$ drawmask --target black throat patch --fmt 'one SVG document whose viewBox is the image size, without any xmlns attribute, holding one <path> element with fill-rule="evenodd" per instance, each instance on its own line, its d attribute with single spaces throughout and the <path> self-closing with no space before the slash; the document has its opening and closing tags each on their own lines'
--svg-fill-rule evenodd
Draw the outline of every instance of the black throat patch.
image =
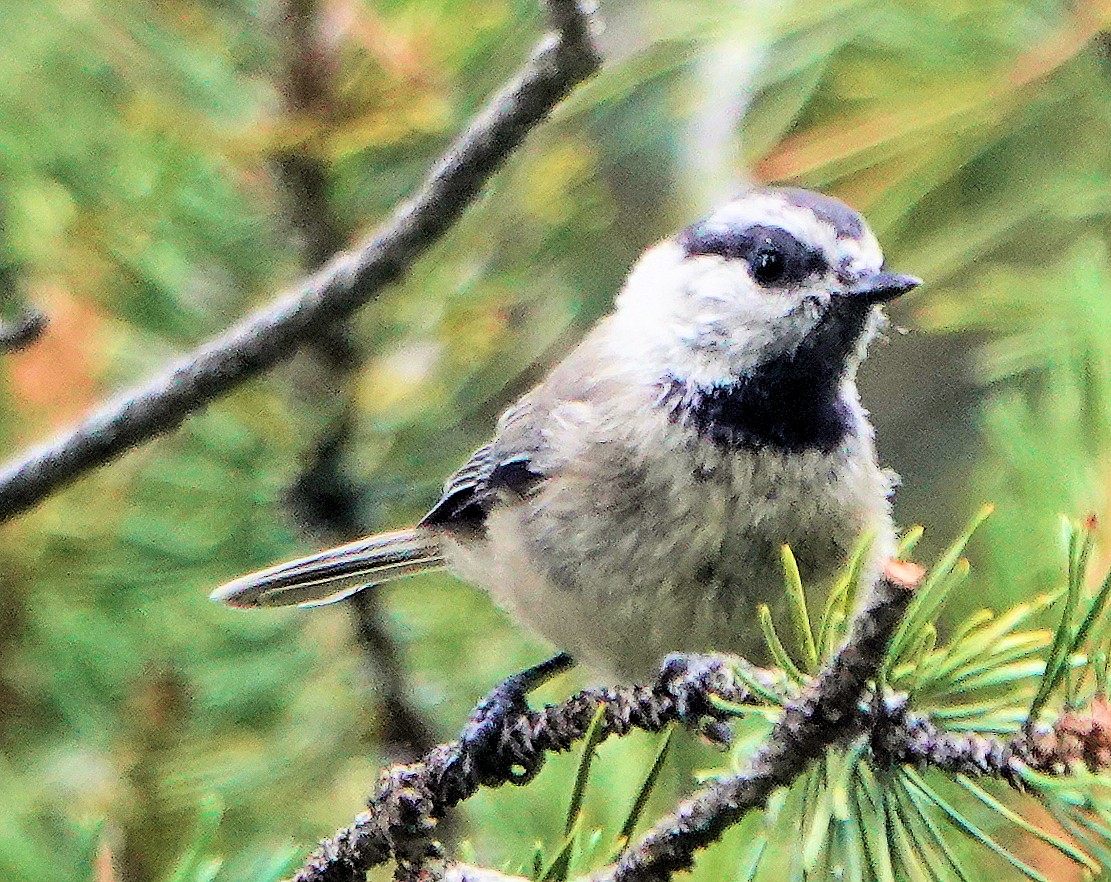
<svg viewBox="0 0 1111 882">
<path fill-rule="evenodd" d="M 725 449 L 772 449 L 791 454 L 812 450 L 830 454 L 854 431 L 855 413 L 842 392 L 846 360 L 861 335 L 869 310 L 850 309 L 833 313 L 796 351 L 774 358 L 727 385 L 701 386 L 671 375 L 662 379 L 660 405 L 669 409 L 672 421 L 690 424 L 704 437 Z"/>
</svg>

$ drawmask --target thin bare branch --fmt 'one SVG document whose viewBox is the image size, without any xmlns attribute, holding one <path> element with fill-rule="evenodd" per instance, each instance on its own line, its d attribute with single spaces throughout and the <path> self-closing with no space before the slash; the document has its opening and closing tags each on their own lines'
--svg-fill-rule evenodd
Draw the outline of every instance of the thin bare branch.
<svg viewBox="0 0 1111 882">
<path fill-rule="evenodd" d="M 47 328 L 48 321 L 45 314 L 35 309 L 28 309 L 16 320 L 6 323 L 0 323 L 0 352 L 13 352 L 27 347 L 33 344 L 40 338 Z"/>
<path fill-rule="evenodd" d="M 454 223 L 529 132 L 579 83 L 599 68 L 599 56 L 590 35 L 590 21 L 575 0 L 547 0 L 554 31 L 543 39 L 518 75 L 491 100 L 443 157 L 416 195 L 400 206 L 376 233 L 352 251 L 342 254 L 269 306 L 203 346 L 153 380 L 111 402 L 65 436 L 12 461 L 0 471 L 0 521 L 7 520 L 41 501 L 54 491 L 141 443 L 174 430 L 186 417 L 253 376 L 289 357 L 297 348 L 374 298 L 385 286 L 399 279 Z"/>
</svg>

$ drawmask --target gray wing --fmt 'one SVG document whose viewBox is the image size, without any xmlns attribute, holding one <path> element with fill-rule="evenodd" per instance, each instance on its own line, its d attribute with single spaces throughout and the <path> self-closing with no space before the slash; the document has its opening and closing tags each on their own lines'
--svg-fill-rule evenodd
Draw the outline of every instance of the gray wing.
<svg viewBox="0 0 1111 882">
<path fill-rule="evenodd" d="M 598 368 L 596 352 L 601 328 L 601 323 L 566 359 L 554 368 L 541 384 L 500 417 L 494 439 L 476 451 L 465 465 L 446 483 L 441 498 L 421 522 L 422 526 L 462 526 L 481 527 L 488 510 L 508 492 L 524 497 L 567 465 L 563 453 L 553 448 L 547 428 L 561 407 L 568 404 L 588 402 L 593 405 L 619 394 L 621 390 L 606 389 L 602 378 L 607 372 Z"/>
<path fill-rule="evenodd" d="M 430 526 L 480 528 L 491 506 L 507 491 L 523 496 L 546 477 L 536 463 L 541 433 L 537 432 L 531 419 L 536 416 L 535 409 L 526 399 L 506 413 L 499 423 L 499 433 L 495 438 L 475 451 L 465 465 L 446 482 L 440 499 L 420 522 L 420 526 Z"/>
</svg>

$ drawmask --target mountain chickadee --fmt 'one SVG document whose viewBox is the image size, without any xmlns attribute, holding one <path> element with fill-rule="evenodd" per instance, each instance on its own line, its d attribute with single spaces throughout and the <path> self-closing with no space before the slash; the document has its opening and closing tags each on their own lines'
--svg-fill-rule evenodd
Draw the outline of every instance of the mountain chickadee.
<svg viewBox="0 0 1111 882">
<path fill-rule="evenodd" d="M 882 318 L 879 305 L 921 284 L 917 278 L 885 271 L 880 246 L 859 214 L 835 199 L 798 188 L 753 189 L 644 254 L 632 270 L 614 308 L 542 382 L 501 415 L 495 435 L 447 483 L 439 501 L 416 527 L 377 535 L 239 578 L 214 591 L 213 598 L 238 607 L 324 604 L 394 578 L 443 567 L 489 591 L 498 604 L 582 663 L 612 675 L 639 677 L 655 671 L 664 655 L 674 652 L 730 651 L 760 662 L 766 653 L 757 618 L 758 604 L 783 608 L 782 544 L 790 544 L 808 588 L 827 588 L 862 533 L 871 536 L 867 577 L 874 576 L 895 547 L 889 499 L 894 476 L 877 465 L 871 424 L 859 401 L 854 375 Z"/>
</svg>

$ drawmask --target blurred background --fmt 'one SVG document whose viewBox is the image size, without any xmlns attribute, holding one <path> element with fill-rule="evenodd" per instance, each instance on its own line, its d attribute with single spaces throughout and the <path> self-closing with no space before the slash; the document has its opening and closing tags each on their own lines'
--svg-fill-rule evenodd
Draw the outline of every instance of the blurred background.
<svg viewBox="0 0 1111 882">
<path fill-rule="evenodd" d="M 746 180 L 799 182 L 840 196 L 867 214 L 894 266 L 928 281 L 892 311 L 899 329 L 874 348 L 862 379 L 883 462 L 900 472 L 899 523 L 926 525 L 922 557 L 946 543 L 985 501 L 998 507 L 971 547 L 972 581 L 950 614 L 1006 605 L 1061 582 L 1060 514 L 1111 516 L 1111 24 L 1108 4 L 1091 0 L 828 0 L 724 2 L 603 1 L 605 68 L 538 130 L 446 239 L 347 328 L 189 420 L 181 429 L 81 481 L 0 531 L 0 878 L 145 882 L 174 878 L 195 850 L 219 856 L 188 879 L 272 879 L 357 811 L 384 763 L 453 736 L 473 702 L 500 678 L 550 653 L 512 628 L 480 593 L 445 576 L 398 583 L 356 604 L 308 612 L 237 613 L 208 603 L 208 591 L 229 577 L 342 537 L 410 522 L 435 500 L 441 481 L 486 437 L 499 410 L 534 381 L 608 305 L 639 251 L 705 212 Z M 112 392 L 139 381 L 230 324 L 376 224 L 418 181 L 483 100 L 522 63 L 544 22 L 525 0 L 0 0 L 0 318 L 36 305 L 52 322 L 39 343 L 0 360 L 0 444 L 8 457 L 66 427 Z M 485 865 L 527 866 L 536 844 L 559 842 L 574 756 L 553 761 L 529 788 L 482 793 L 452 830 Z M 635 735 L 603 747 L 587 802 L 591 824 L 619 824 L 659 741 Z M 732 878 L 726 843 L 699 878 Z M 687 781 L 679 769 L 658 797 L 661 809 Z M 558 697 L 583 681 L 569 676 L 544 693 Z M 712 752 L 681 764 L 722 763 Z"/>
</svg>

